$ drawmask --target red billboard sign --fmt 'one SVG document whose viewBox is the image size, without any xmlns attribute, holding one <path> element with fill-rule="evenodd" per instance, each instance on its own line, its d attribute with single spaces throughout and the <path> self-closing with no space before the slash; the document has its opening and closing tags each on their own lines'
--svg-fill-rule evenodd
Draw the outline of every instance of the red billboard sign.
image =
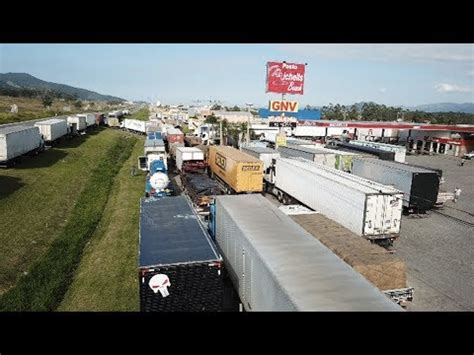
<svg viewBox="0 0 474 355">
<path fill-rule="evenodd" d="M 267 79 L 266 92 L 270 92 L 286 94 L 303 94 L 305 68 L 305 64 L 299 64 L 280 62 L 267 62 Z"/>
</svg>

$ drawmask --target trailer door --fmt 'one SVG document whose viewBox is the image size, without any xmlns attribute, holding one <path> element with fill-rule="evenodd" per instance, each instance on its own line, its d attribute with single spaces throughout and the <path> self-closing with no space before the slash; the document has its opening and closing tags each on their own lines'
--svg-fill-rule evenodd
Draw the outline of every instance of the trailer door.
<svg viewBox="0 0 474 355">
<path fill-rule="evenodd" d="M 369 236 L 377 236 L 383 234 L 385 221 L 385 206 L 387 202 L 387 195 L 367 195 L 366 212 L 366 217 L 364 229 L 364 235 Z"/>
</svg>

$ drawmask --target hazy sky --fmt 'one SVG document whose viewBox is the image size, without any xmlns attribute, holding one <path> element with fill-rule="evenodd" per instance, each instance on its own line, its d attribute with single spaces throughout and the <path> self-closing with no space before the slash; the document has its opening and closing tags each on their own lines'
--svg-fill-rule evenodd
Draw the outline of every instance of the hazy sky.
<svg viewBox="0 0 474 355">
<path fill-rule="evenodd" d="M 133 100 L 160 101 L 171 104 L 190 103 L 194 100 L 221 100 L 224 104 L 252 102 L 256 105 L 265 106 L 269 99 L 276 99 L 279 95 L 265 93 L 265 63 L 270 60 L 306 63 L 305 95 L 287 96 L 297 99 L 301 105 L 324 105 L 330 103 L 349 104 L 362 101 L 372 101 L 389 105 L 402 105 L 406 106 L 442 102 L 474 102 L 474 45 L 444 44 L 360 44 L 256 44 L 252 45 L 236 44 L 93 44 L 65 44 L 49 45 L 31 44 L 12 45 L 0 45 L 0 72 L 27 72 L 43 80 L 66 84 Z"/>
</svg>

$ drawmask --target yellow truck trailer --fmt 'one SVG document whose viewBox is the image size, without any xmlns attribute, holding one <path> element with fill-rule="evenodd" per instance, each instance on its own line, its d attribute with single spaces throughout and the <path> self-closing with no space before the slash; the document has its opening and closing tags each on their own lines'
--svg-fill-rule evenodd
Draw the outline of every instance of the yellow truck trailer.
<svg viewBox="0 0 474 355">
<path fill-rule="evenodd" d="M 248 154 L 228 146 L 209 146 L 209 153 L 208 162 L 212 173 L 221 180 L 236 193 L 247 192 L 261 192 L 263 189 L 263 162 L 260 160 Z"/>
</svg>

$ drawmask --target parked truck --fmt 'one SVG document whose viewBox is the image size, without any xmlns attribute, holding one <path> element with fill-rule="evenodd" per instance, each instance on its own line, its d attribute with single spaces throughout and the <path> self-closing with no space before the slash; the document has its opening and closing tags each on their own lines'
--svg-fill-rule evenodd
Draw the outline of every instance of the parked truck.
<svg viewBox="0 0 474 355">
<path fill-rule="evenodd" d="M 151 162 L 155 160 L 162 160 L 164 164 L 166 169 L 168 169 L 167 156 L 168 158 L 163 140 L 159 139 L 146 139 L 144 143 L 144 155 L 138 157 L 138 169 L 145 171 L 149 171 Z"/>
<path fill-rule="evenodd" d="M 41 134 L 45 143 L 49 144 L 53 144 L 59 139 L 67 135 L 68 133 L 68 124 L 66 120 L 62 119 L 50 119 L 42 121 L 34 123 L 37 128 L 38 127 Z"/>
<path fill-rule="evenodd" d="M 402 163 L 372 159 L 358 159 L 353 159 L 353 168 L 352 173 L 358 176 L 376 181 L 385 185 L 391 185 L 403 192 L 403 205 L 408 212 L 414 212 L 423 213 L 433 208 L 437 201 L 441 175 L 436 171 Z"/>
<path fill-rule="evenodd" d="M 321 213 L 362 237 L 389 247 L 399 235 L 400 231 L 402 213 L 403 193 L 395 188 L 375 182 L 313 162 L 293 159 L 279 158 L 272 172 L 272 179 L 267 185 L 267 190 L 277 196 L 279 200 L 285 204 L 290 204 L 295 200 Z"/>
<path fill-rule="evenodd" d="M 399 311 L 403 310 L 363 277 L 260 194 L 249 195 L 217 196 L 209 220 L 209 228 L 224 259 L 225 268 L 236 289 L 243 307 L 247 311 Z"/>
<path fill-rule="evenodd" d="M 228 146 L 209 146 L 209 153 L 208 162 L 211 171 L 211 175 L 216 177 L 222 184 L 223 189 L 228 193 L 259 192 L 263 191 L 263 162 L 256 158 L 250 155 Z"/>
<path fill-rule="evenodd" d="M 0 127 L 0 167 L 9 167 L 15 165 L 21 156 L 27 154 L 34 154 L 44 150 L 44 141 L 38 127 L 34 126 L 15 125 L 15 126 Z"/>
<path fill-rule="evenodd" d="M 405 162 L 406 154 L 406 147 L 397 145 L 383 143 L 366 141 L 354 140 L 353 140 L 349 142 L 349 144 L 354 145 L 367 147 L 371 147 L 377 149 L 390 152 L 394 152 L 394 161 L 403 163 Z"/>
<path fill-rule="evenodd" d="M 146 122 L 144 121 L 133 119 L 124 119 L 121 124 L 121 127 L 128 131 L 143 134 L 147 133 L 146 132 Z"/>
<path fill-rule="evenodd" d="M 68 125 L 70 126 L 70 130 L 73 134 L 82 132 L 86 130 L 87 126 L 86 122 L 86 118 L 83 116 L 79 116 L 75 115 L 77 116 L 68 116 L 67 119 Z"/>
<path fill-rule="evenodd" d="M 165 139 L 167 140 L 168 144 L 172 143 L 176 143 L 176 142 L 184 144 L 184 135 L 182 131 L 178 129 L 174 128 L 169 128 L 166 130 L 166 134 Z"/>
<path fill-rule="evenodd" d="M 264 178 L 268 180 L 271 172 L 271 168 L 274 160 L 280 157 L 280 152 L 277 150 L 265 147 L 251 146 L 242 146 L 241 149 L 244 152 L 255 157 L 263 162 Z"/>
<path fill-rule="evenodd" d="M 87 114 L 78 114 L 75 116 L 79 117 L 83 117 L 85 120 L 86 124 L 86 128 L 88 128 L 96 125 L 96 118 L 94 114 L 90 113 L 85 113 Z"/>
<path fill-rule="evenodd" d="M 207 169 L 208 165 L 205 159 L 203 151 L 197 148 L 193 147 L 177 147 L 175 156 L 176 166 L 178 171 L 186 173 L 187 172 L 203 172 Z"/>
<path fill-rule="evenodd" d="M 372 147 L 352 144 L 344 142 L 332 142 L 332 144 L 327 145 L 328 148 L 335 149 L 343 149 L 341 150 L 357 153 L 361 153 L 373 156 L 382 160 L 386 160 L 393 161 L 395 160 L 395 151 L 387 151 Z"/>
<path fill-rule="evenodd" d="M 140 299 L 140 308 L 141 312 L 164 311 L 208 311 L 212 312 L 221 311 L 223 307 L 223 283 L 222 260 L 206 231 L 185 196 L 176 196 L 163 199 L 142 199 L 140 205 L 139 248 L 139 270 L 138 274 Z"/>
<path fill-rule="evenodd" d="M 278 151 L 280 152 L 281 156 L 286 158 L 295 157 L 299 157 L 333 167 L 335 167 L 336 163 L 336 155 L 334 151 L 311 147 L 307 146 L 287 144 L 289 145 L 282 147 L 278 147 Z"/>
</svg>

